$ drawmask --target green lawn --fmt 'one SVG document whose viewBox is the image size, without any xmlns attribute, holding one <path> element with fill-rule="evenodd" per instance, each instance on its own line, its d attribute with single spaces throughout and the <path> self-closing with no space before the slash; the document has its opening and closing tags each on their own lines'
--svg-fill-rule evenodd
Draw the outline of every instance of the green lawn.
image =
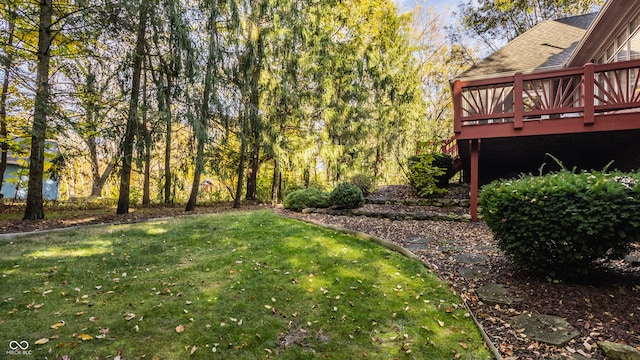
<svg viewBox="0 0 640 360">
<path fill-rule="evenodd" d="M 269 211 L 200 216 L 130 225 L 95 227 L 21 238 L 11 241 L 0 241 L 0 358 L 10 353 L 10 346 L 29 343 L 30 358 L 112 359 L 121 353 L 121 359 L 248 359 L 271 358 L 294 359 L 318 358 L 341 359 L 369 358 L 376 359 L 490 359 L 478 331 L 458 299 L 420 263 L 375 244 L 333 231 L 274 215 Z"/>
</svg>

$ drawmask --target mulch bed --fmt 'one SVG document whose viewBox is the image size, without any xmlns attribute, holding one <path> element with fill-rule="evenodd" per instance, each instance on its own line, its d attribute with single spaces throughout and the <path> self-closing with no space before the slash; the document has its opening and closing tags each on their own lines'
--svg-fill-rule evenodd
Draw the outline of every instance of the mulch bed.
<svg viewBox="0 0 640 360">
<path fill-rule="evenodd" d="M 537 278 L 513 267 L 495 247 L 492 234 L 484 223 L 440 221 L 393 220 L 360 216 L 340 216 L 316 213 L 302 214 L 276 208 L 276 212 L 286 216 L 332 225 L 367 233 L 409 248 L 417 238 L 427 245 L 414 251 L 434 273 L 451 285 L 452 290 L 463 298 L 505 359 L 605 359 L 594 343 L 601 340 L 620 342 L 640 349 L 640 267 L 631 267 L 623 262 L 615 262 L 607 269 L 579 283 L 555 282 Z M 127 223 L 153 218 L 186 215 L 181 206 L 136 209 L 127 215 L 96 215 L 90 209 L 86 209 L 68 219 L 36 221 L 0 220 L 0 234 L 31 231 L 92 224 Z M 563 317 L 581 333 L 580 337 L 561 347 L 550 346 L 530 340 L 508 320 L 521 313 L 540 313 Z M 475 289 L 490 283 L 504 284 L 523 301 L 511 306 L 489 306 L 478 299 Z M 489 259 L 477 264 L 487 270 L 488 275 L 480 279 L 466 279 L 459 274 L 460 263 L 454 259 L 459 254 L 485 255 Z M 411 199 L 417 196 L 408 186 L 388 186 L 370 196 L 379 199 Z M 198 206 L 194 214 L 233 211 L 231 204 L 217 204 L 212 206 Z M 458 186 L 451 189 L 446 197 L 457 198 L 468 196 L 468 189 Z M 259 204 L 244 204 L 240 210 L 253 210 L 267 207 Z M 21 212 L 21 208 L 0 206 L 0 213 Z M 413 210 L 394 204 L 389 211 L 409 212 Z M 366 209 L 379 210 L 378 205 L 367 205 Z M 443 209 L 447 212 L 461 210 Z"/>
<path fill-rule="evenodd" d="M 604 340 L 624 343 L 640 349 L 640 267 L 631 267 L 623 262 L 615 262 L 601 272 L 585 279 L 583 283 L 556 282 L 538 278 L 513 267 L 496 248 L 490 231 L 484 223 L 403 220 L 397 221 L 364 217 L 335 216 L 315 213 L 305 214 L 294 213 L 283 209 L 276 209 L 283 215 L 364 232 L 398 244 L 406 248 L 411 246 L 417 238 L 422 238 L 426 245 L 423 249 L 414 251 L 436 275 L 451 284 L 452 290 L 462 296 L 504 359 L 606 359 L 597 349 L 596 342 Z M 528 339 L 521 330 L 511 325 L 510 318 L 523 313 L 545 314 L 563 317 L 582 335 L 561 347 L 550 346 Z M 505 284 L 521 302 L 511 306 L 490 306 L 481 302 L 474 290 L 491 283 Z M 461 265 L 454 258 L 460 254 L 486 255 L 489 259 L 477 265 L 485 269 L 488 275 L 481 279 L 466 279 L 457 272 Z M 408 187 L 393 186 L 384 188 L 372 197 L 407 199 L 414 197 L 415 193 Z M 464 187 L 455 187 L 453 196 L 467 196 Z"/>
</svg>

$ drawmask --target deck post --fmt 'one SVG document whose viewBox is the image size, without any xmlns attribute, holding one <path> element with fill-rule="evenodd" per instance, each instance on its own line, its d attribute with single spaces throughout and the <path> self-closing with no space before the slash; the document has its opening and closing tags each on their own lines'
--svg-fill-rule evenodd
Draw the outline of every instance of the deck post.
<svg viewBox="0 0 640 360">
<path fill-rule="evenodd" d="M 460 80 L 455 80 L 453 86 L 453 99 L 454 121 L 454 133 L 458 135 L 461 131 L 462 125 L 462 84 Z"/>
<path fill-rule="evenodd" d="M 593 125 L 595 121 L 595 89 L 594 91 L 595 83 L 595 66 L 592 62 L 584 65 L 584 79 L 583 83 L 584 99 L 584 111 L 583 115 L 584 121 L 584 125 Z"/>
<path fill-rule="evenodd" d="M 514 100 L 513 104 L 514 108 L 514 129 L 519 130 L 523 128 L 523 114 L 524 110 L 523 101 L 523 87 L 524 89 L 523 80 L 523 74 L 519 72 L 514 75 L 514 84 L 513 90 Z"/>
<path fill-rule="evenodd" d="M 471 184 L 470 193 L 470 211 L 471 219 L 474 223 L 478 221 L 478 210 L 479 176 L 478 172 L 479 166 L 480 139 L 474 139 L 469 142 L 470 150 L 470 180 Z"/>
</svg>

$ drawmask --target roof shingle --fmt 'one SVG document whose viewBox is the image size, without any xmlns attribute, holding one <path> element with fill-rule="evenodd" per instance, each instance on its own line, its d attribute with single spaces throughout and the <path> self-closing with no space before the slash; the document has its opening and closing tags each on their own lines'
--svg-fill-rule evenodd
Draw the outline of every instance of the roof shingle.
<svg viewBox="0 0 640 360">
<path fill-rule="evenodd" d="M 565 64 L 595 18 L 596 13 L 561 19 L 543 21 L 516 38 L 500 49 L 479 62 L 462 74 L 459 78 L 479 78 L 504 73 L 512 74 L 516 72 L 530 73 L 536 71 L 556 69 L 565 65 Z"/>
</svg>

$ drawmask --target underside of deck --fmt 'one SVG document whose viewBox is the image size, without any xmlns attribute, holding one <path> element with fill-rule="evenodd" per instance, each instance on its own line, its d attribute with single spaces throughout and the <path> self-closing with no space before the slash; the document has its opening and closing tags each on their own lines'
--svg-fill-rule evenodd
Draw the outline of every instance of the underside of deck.
<svg viewBox="0 0 640 360">
<path fill-rule="evenodd" d="M 640 129 L 634 130 L 595 132 L 496 138 L 479 139 L 478 175 L 479 186 L 497 179 L 502 179 L 514 178 L 521 174 L 540 174 L 540 171 L 546 172 L 560 170 L 559 166 L 554 158 L 560 161 L 565 168 L 570 169 L 576 168 L 580 170 L 601 170 L 610 163 L 609 170 L 631 171 L 640 168 Z M 466 182 L 470 182 L 471 150 L 471 140 L 458 140 L 458 149 L 462 163 L 463 178 Z"/>
</svg>

